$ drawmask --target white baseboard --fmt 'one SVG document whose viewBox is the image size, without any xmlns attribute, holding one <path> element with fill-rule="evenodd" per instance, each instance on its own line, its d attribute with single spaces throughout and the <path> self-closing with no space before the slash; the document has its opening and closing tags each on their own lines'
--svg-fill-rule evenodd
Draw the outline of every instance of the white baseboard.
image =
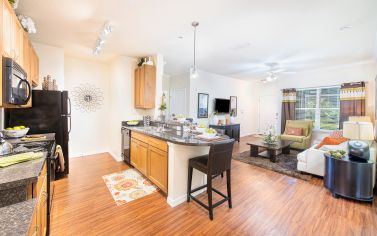
<svg viewBox="0 0 377 236">
<path fill-rule="evenodd" d="M 124 161 L 123 160 L 121 156 L 119 156 L 115 155 L 113 152 L 109 151 L 108 152 L 113 158 L 115 160 L 118 162 Z"/>
<path fill-rule="evenodd" d="M 122 161 L 122 157 L 118 156 L 120 157 L 117 156 L 112 152 L 108 150 L 100 150 L 102 151 L 97 151 L 81 153 L 72 154 L 71 153 L 70 158 L 77 158 L 89 156 L 94 156 L 92 155 L 103 153 L 107 153 L 112 156 L 114 160 L 118 162 Z"/>
<path fill-rule="evenodd" d="M 170 206 L 174 208 L 175 207 L 187 201 L 187 195 L 184 195 L 180 196 L 176 198 L 167 197 L 167 202 Z M 202 189 L 198 191 L 191 195 L 196 196 L 197 196 L 197 195 L 206 191 L 206 188 Z"/>
<path fill-rule="evenodd" d="M 80 153 L 76 153 L 70 154 L 70 158 L 77 158 L 87 156 L 89 156 L 102 153 L 106 153 L 109 151 L 107 150 L 98 150 L 96 151 L 86 152 Z"/>
</svg>

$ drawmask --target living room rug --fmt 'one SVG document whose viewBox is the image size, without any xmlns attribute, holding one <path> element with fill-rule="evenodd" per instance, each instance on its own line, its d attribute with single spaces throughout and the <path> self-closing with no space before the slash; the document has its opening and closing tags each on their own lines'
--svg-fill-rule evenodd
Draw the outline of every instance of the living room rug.
<svg viewBox="0 0 377 236">
<path fill-rule="evenodd" d="M 159 189 L 158 188 L 142 176 L 139 172 L 134 169 L 127 169 L 127 170 L 114 173 L 107 175 L 102 177 L 108 188 L 114 200 L 118 206 L 146 196 L 155 192 Z"/>
<path fill-rule="evenodd" d="M 277 160 L 275 163 L 271 162 L 268 158 L 258 156 L 258 157 L 250 157 L 250 151 L 246 151 L 239 154 L 233 155 L 233 159 L 249 164 L 253 165 L 270 170 L 283 174 L 293 177 L 308 181 L 312 179 L 312 175 L 303 173 L 297 170 L 297 155 L 299 152 L 295 150 L 291 150 L 289 154 L 281 154 L 277 156 Z"/>
</svg>

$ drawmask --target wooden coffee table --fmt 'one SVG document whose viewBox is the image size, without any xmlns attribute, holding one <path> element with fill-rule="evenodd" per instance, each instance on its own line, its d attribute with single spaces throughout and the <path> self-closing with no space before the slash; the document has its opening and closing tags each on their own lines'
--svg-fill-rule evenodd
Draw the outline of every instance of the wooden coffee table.
<svg viewBox="0 0 377 236">
<path fill-rule="evenodd" d="M 276 162 L 276 156 L 280 154 L 280 152 L 284 154 L 289 154 L 290 152 L 290 144 L 294 143 L 293 142 L 293 141 L 280 140 L 276 142 L 277 143 L 271 145 L 264 142 L 262 138 L 258 138 L 258 139 L 252 141 L 246 144 L 251 146 L 250 147 L 250 155 L 251 157 L 255 157 L 260 156 L 269 158 L 271 162 Z M 267 149 L 265 150 L 267 151 L 260 153 L 259 152 L 259 148 Z"/>
</svg>

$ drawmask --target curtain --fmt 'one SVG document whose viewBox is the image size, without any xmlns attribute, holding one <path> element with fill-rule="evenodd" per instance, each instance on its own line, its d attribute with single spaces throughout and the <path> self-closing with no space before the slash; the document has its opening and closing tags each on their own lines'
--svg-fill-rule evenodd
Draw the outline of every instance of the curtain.
<svg viewBox="0 0 377 236">
<path fill-rule="evenodd" d="M 281 128 L 281 132 L 284 132 L 285 130 L 286 121 L 289 120 L 294 120 L 295 118 L 296 97 L 296 89 L 284 89 L 283 92 L 282 109 Z"/>
<path fill-rule="evenodd" d="M 341 85 L 340 94 L 340 113 L 339 126 L 341 130 L 343 127 L 343 122 L 348 120 L 349 116 L 365 116 L 365 102 L 366 98 L 365 89 L 365 82 L 356 82 L 354 83 L 345 83 Z"/>
</svg>

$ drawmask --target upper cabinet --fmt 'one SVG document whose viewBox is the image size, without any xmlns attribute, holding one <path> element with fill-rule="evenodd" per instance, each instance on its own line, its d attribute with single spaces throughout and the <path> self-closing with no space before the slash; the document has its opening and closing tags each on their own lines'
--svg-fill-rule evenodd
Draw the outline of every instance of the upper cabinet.
<svg viewBox="0 0 377 236">
<path fill-rule="evenodd" d="M 135 69 L 135 92 L 134 90 L 135 98 L 135 108 L 146 109 L 151 109 L 155 108 L 156 81 L 156 68 L 155 66 L 147 65 L 143 65 Z"/>
<path fill-rule="evenodd" d="M 31 43 L 27 33 L 22 27 L 20 23 L 17 18 L 16 14 L 7 0 L 1 0 L 0 9 L 0 25 L 2 26 L 0 29 L 0 50 L 2 56 L 11 58 L 19 64 L 27 74 L 29 83 L 34 87 L 38 86 L 39 80 L 39 60 L 37 55 Z M 3 103 L 2 98 L 3 87 L 3 83 L 0 83 L 0 107 L 18 108 L 19 107 L 31 107 L 31 98 L 27 104 L 22 106 L 17 106 L 9 104 Z M 2 79 L 2 66 L 0 66 L 0 74 Z"/>
</svg>

